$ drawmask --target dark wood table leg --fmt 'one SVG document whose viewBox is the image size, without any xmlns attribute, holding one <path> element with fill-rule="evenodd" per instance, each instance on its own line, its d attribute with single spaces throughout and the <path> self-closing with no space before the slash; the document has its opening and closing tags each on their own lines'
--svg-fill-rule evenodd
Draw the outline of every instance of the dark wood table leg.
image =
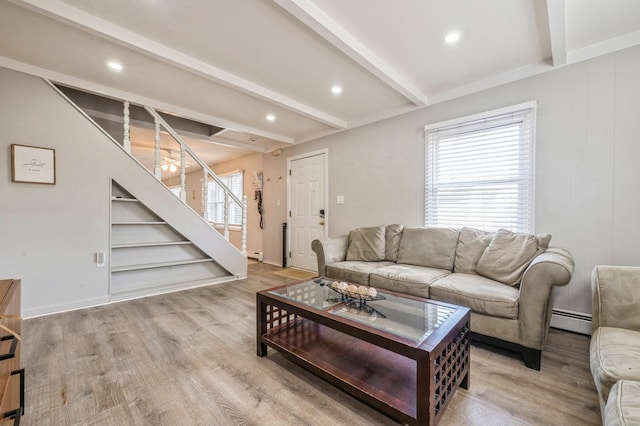
<svg viewBox="0 0 640 426">
<path fill-rule="evenodd" d="M 469 372 L 467 372 L 460 384 L 460 388 L 467 389 L 469 388 Z"/>
<path fill-rule="evenodd" d="M 259 357 L 263 357 L 267 355 L 267 345 L 262 342 L 262 337 L 267 331 L 267 305 L 262 300 L 261 296 L 257 293 L 256 302 L 256 319 L 257 329 L 256 333 L 257 341 L 257 354 Z"/>
<path fill-rule="evenodd" d="M 432 387 L 434 371 L 431 367 L 431 361 L 429 356 L 425 353 L 416 360 L 417 364 L 416 397 L 416 425 L 430 425 L 435 416 L 435 399 L 433 385 Z"/>
</svg>

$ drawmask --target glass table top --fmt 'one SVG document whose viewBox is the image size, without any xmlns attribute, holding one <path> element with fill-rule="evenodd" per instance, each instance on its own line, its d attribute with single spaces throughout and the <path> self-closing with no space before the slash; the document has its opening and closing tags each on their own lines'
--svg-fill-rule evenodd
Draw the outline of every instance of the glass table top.
<svg viewBox="0 0 640 426">
<path fill-rule="evenodd" d="M 269 291 L 269 293 L 304 304 L 317 309 L 325 310 L 330 314 L 366 325 L 370 327 L 402 337 L 416 343 L 420 343 L 425 339 L 457 310 L 454 308 L 433 303 L 387 294 L 382 290 L 377 293 L 385 299 L 363 302 L 358 300 L 344 299 L 341 295 L 330 288 L 331 280 L 324 279 L 320 284 L 312 280 Z"/>
</svg>

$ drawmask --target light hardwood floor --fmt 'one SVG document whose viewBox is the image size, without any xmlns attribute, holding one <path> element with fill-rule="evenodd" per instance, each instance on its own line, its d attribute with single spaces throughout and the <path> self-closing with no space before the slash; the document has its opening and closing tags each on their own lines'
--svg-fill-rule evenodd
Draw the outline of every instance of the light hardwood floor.
<svg viewBox="0 0 640 426">
<path fill-rule="evenodd" d="M 255 292 L 288 281 L 274 274 L 279 268 L 263 264 L 250 264 L 248 280 L 207 287 L 23 321 L 23 365 L 26 369 L 26 411 L 22 425 L 384 425 L 394 425 L 394 421 L 291 363 L 272 350 L 266 358 L 257 358 L 255 344 Z M 458 390 L 439 425 L 596 425 L 600 423 L 598 403 L 588 364 L 588 337 L 552 329 L 539 372 L 527 369 L 517 357 L 486 346 L 472 345 L 470 390 Z"/>
</svg>

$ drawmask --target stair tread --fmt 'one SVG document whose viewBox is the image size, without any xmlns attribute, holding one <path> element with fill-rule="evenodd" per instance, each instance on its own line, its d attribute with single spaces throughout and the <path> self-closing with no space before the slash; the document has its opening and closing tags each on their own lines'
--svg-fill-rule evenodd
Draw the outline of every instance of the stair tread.
<svg viewBox="0 0 640 426">
<path fill-rule="evenodd" d="M 164 221 L 125 221 L 127 222 L 124 221 L 120 222 L 112 222 L 112 225 L 163 225 L 168 223 Z"/>
<path fill-rule="evenodd" d="M 116 201 L 131 202 L 139 202 L 139 200 L 134 198 L 124 198 L 112 196 L 112 201 Z"/>
<path fill-rule="evenodd" d="M 123 272 L 128 271 L 149 269 L 166 267 L 171 266 L 176 266 L 212 262 L 214 260 L 210 258 L 202 258 L 200 259 L 195 259 L 175 261 L 162 262 L 154 263 L 149 263 L 134 265 L 128 265 L 113 267 L 111 268 L 111 272 Z"/>
<path fill-rule="evenodd" d="M 192 245 L 192 241 L 167 241 L 163 242 L 153 242 L 135 243 L 131 243 L 113 244 L 111 249 L 125 248 L 148 247 L 162 246 L 181 245 Z"/>
</svg>

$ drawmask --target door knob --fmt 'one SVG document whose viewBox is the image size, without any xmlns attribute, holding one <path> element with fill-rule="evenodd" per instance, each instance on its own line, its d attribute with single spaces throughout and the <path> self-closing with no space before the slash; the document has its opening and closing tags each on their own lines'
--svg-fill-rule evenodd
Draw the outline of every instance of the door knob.
<svg viewBox="0 0 640 426">
<path fill-rule="evenodd" d="M 318 223 L 321 225 L 325 225 L 325 221 L 323 220 L 322 220 Z"/>
</svg>

